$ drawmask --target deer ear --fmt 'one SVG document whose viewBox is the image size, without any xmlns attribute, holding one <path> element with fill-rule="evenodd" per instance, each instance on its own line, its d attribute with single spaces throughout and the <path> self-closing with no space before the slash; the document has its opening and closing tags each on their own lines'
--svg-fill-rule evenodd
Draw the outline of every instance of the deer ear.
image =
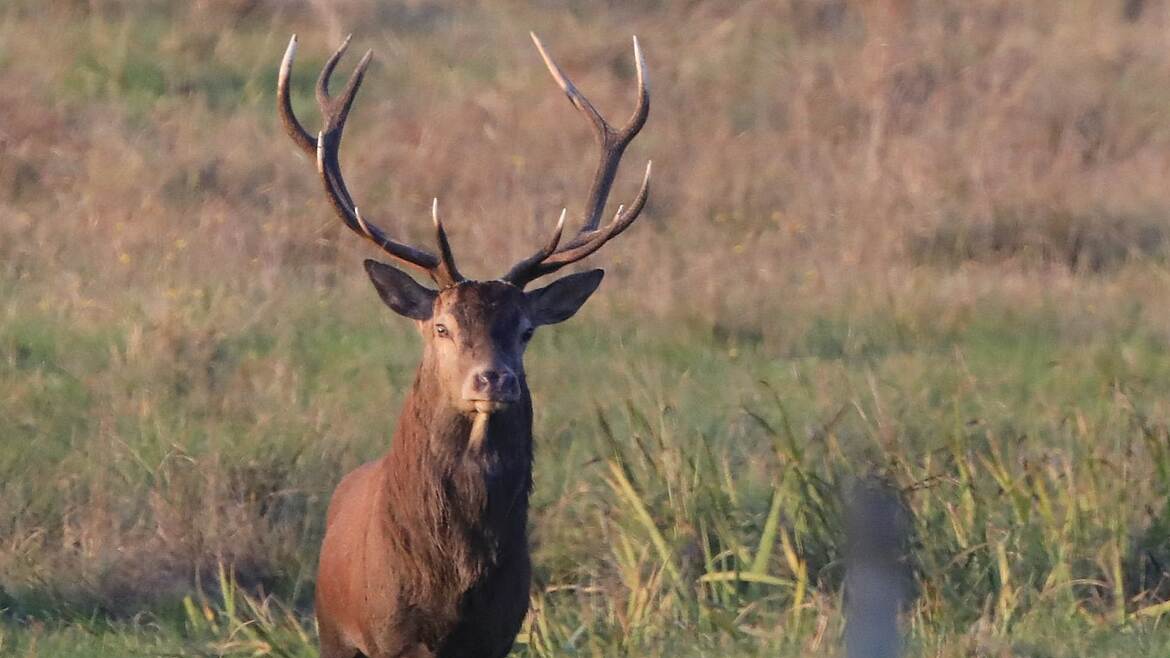
<svg viewBox="0 0 1170 658">
<path fill-rule="evenodd" d="M 536 325 L 543 325 L 559 323 L 572 317 L 598 287 L 604 275 L 603 270 L 595 269 L 566 276 L 545 287 L 526 293 L 532 322 Z"/>
<path fill-rule="evenodd" d="M 402 316 L 421 321 L 428 320 L 432 314 L 434 301 L 438 293 L 421 285 L 408 275 L 398 269 L 374 260 L 364 260 L 364 266 L 379 295 L 386 305 Z"/>
</svg>

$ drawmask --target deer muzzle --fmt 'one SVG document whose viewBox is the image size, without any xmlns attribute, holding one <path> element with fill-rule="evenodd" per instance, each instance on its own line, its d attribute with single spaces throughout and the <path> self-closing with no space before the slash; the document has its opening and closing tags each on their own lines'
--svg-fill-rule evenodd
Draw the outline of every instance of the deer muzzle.
<svg viewBox="0 0 1170 658">
<path fill-rule="evenodd" d="M 468 377 L 463 387 L 463 399 L 471 404 L 478 413 L 487 413 L 502 410 L 520 399 L 520 383 L 514 372 L 506 367 L 489 367 L 475 370 Z"/>
</svg>

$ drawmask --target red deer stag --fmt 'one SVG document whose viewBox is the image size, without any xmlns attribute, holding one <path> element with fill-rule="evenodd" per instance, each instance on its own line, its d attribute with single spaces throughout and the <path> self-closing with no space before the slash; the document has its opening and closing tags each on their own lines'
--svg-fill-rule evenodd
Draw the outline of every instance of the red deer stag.
<svg viewBox="0 0 1170 658">
<path fill-rule="evenodd" d="M 599 285 L 604 272 L 598 269 L 568 275 L 545 287 L 525 292 L 525 285 L 590 255 L 631 225 L 644 207 L 649 191 L 650 165 L 635 200 L 602 227 L 600 223 L 623 151 L 644 125 L 650 110 L 644 60 L 634 39 L 638 84 L 637 108 L 624 128 L 614 130 L 553 61 L 534 34 L 533 39 L 551 74 L 575 107 L 589 119 L 602 151 L 588 197 L 584 227 L 562 245 L 564 213 L 546 244 L 495 281 L 468 281 L 458 271 L 436 207 L 432 207 L 437 254 L 396 241 L 360 213 L 342 177 L 338 155 L 344 125 L 372 54 L 365 54 L 338 98 L 328 93 L 330 76 L 346 50 L 349 39 L 326 61 L 315 88 L 324 127 L 314 139 L 293 115 L 288 84 L 297 42 L 294 35 L 282 60 L 278 85 L 279 114 L 291 139 L 314 160 L 328 200 L 346 227 L 382 248 L 395 261 L 431 278 L 438 290 L 425 287 L 400 270 L 370 259 L 364 266 L 380 297 L 393 311 L 415 321 L 424 339 L 423 355 L 386 455 L 344 476 L 331 499 L 318 571 L 316 606 L 322 658 L 461 657 L 499 658 L 509 652 L 529 602 L 530 562 L 526 530 L 533 453 L 532 405 L 521 357 L 536 327 L 570 319 Z"/>
</svg>

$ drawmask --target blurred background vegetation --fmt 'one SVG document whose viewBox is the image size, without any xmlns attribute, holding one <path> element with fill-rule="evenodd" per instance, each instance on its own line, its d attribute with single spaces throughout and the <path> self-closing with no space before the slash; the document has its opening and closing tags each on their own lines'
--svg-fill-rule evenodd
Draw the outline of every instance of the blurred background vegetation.
<svg viewBox="0 0 1170 658">
<path fill-rule="evenodd" d="M 573 322 L 540 333 L 527 357 L 537 408 L 533 607 L 516 655 L 839 655 L 842 624 L 842 492 L 861 478 L 881 478 L 899 489 L 913 531 L 906 562 L 917 594 L 904 616 L 912 656 L 1126 656 L 1170 654 L 1170 433 L 1170 8 L 1158 0 L 708 0 L 491 2 L 274 0 L 5 0 L 0 11 L 0 654 L 27 656 L 180 655 L 314 655 L 310 595 L 325 506 L 341 473 L 382 452 L 419 352 L 414 329 L 381 308 L 359 265 L 372 251 L 331 216 L 308 163 L 278 129 L 274 107 L 275 72 L 290 32 L 301 36 L 294 86 L 299 114 L 315 125 L 310 87 L 325 57 L 346 34 L 377 53 L 341 153 L 351 187 L 365 213 L 402 237 L 427 241 L 429 201 L 438 196 L 464 272 L 490 278 L 544 237 L 564 205 L 578 218 L 595 157 L 591 134 L 548 77 L 526 34 L 533 29 L 602 111 L 620 120 L 633 105 L 632 33 L 646 50 L 653 101 L 650 122 L 626 157 L 613 202 L 632 196 L 647 158 L 656 161 L 652 201 L 638 224 L 590 262 L 610 272 L 600 293 Z"/>
</svg>

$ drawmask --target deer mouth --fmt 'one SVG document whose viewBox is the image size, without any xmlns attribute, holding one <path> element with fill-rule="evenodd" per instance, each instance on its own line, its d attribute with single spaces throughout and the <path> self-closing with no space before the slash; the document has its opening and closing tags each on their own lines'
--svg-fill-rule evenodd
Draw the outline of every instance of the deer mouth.
<svg viewBox="0 0 1170 658">
<path fill-rule="evenodd" d="M 490 400 L 484 400 L 471 400 L 467 401 L 473 406 L 475 412 L 480 413 L 492 413 L 502 411 L 510 407 L 515 401 L 502 399 Z"/>
</svg>

